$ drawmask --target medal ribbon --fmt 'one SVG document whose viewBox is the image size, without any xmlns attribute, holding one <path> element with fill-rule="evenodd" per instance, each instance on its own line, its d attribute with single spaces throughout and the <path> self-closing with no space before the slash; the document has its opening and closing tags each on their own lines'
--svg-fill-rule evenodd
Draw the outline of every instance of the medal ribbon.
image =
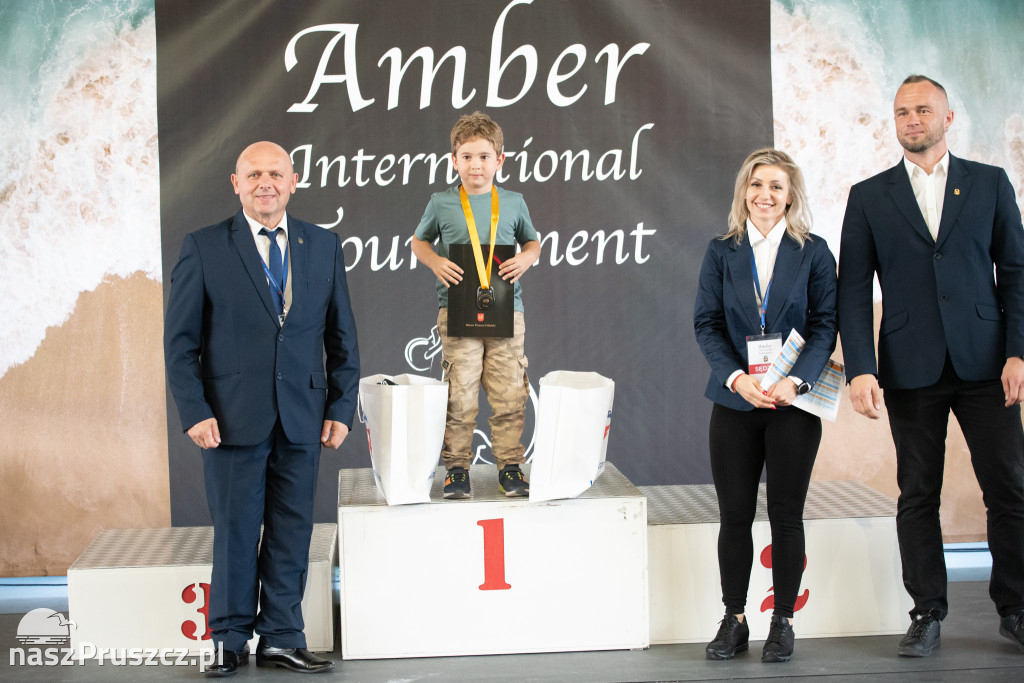
<svg viewBox="0 0 1024 683">
<path fill-rule="evenodd" d="M 497 190 L 492 185 L 491 196 L 490 239 L 490 252 L 485 270 L 482 253 L 482 249 L 475 221 L 465 188 L 461 184 L 459 190 L 461 204 L 464 212 L 476 262 L 481 288 L 485 290 L 489 288 L 490 273 L 494 257 L 494 245 L 499 214 L 499 200 Z"/>
</svg>

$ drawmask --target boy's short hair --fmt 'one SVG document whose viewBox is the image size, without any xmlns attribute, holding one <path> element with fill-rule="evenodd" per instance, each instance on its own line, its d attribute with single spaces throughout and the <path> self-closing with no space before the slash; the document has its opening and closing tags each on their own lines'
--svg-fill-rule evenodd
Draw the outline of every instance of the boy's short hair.
<svg viewBox="0 0 1024 683">
<path fill-rule="evenodd" d="M 487 115 L 479 111 L 475 111 L 471 114 L 461 116 L 450 133 L 452 154 L 455 154 L 461 145 L 474 138 L 482 138 L 492 144 L 497 154 L 502 154 L 503 148 L 503 133 L 501 127 Z"/>
</svg>

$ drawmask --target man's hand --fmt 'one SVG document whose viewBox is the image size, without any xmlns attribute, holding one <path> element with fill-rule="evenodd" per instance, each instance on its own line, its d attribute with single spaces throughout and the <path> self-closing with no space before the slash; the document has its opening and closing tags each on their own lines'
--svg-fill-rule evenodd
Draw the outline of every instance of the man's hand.
<svg viewBox="0 0 1024 683">
<path fill-rule="evenodd" d="M 207 449 L 215 449 L 221 442 L 218 424 L 216 418 L 209 418 L 194 425 L 186 431 L 188 435 L 200 448 Z"/>
<path fill-rule="evenodd" d="M 879 419 L 883 393 L 875 376 L 870 374 L 863 374 L 852 379 L 850 383 L 850 395 L 855 411 L 871 419 Z"/>
<path fill-rule="evenodd" d="M 323 446 L 333 449 L 339 448 L 349 432 L 348 427 L 340 421 L 324 420 L 321 438 Z"/>
<path fill-rule="evenodd" d="M 1024 359 L 1017 357 L 1012 357 L 1007 359 L 1001 377 L 1004 392 L 1005 402 L 1005 406 L 1008 407 L 1024 402 Z"/>
<path fill-rule="evenodd" d="M 733 390 L 748 402 L 756 408 L 762 408 L 775 409 L 775 400 L 768 396 L 767 392 L 762 389 L 758 380 L 748 374 L 741 374 L 733 382 Z"/>
</svg>

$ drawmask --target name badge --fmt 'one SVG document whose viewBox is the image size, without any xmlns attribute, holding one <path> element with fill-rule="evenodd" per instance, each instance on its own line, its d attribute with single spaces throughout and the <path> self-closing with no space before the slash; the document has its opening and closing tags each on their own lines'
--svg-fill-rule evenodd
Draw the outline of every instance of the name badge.
<svg viewBox="0 0 1024 683">
<path fill-rule="evenodd" d="M 750 335 L 746 337 L 748 360 L 748 374 L 759 380 L 767 372 L 781 351 L 783 342 L 783 336 L 780 332 L 774 334 Z"/>
</svg>

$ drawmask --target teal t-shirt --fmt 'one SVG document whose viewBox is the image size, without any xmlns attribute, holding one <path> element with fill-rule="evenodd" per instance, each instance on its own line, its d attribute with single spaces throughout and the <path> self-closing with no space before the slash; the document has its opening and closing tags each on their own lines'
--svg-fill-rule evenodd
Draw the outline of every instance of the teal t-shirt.
<svg viewBox="0 0 1024 683">
<path fill-rule="evenodd" d="M 448 259 L 448 244 L 471 244 L 459 193 L 459 186 L 457 185 L 432 195 L 415 233 L 416 238 L 431 243 L 438 238 L 437 253 Z M 501 245 L 518 244 L 522 245 L 538 239 L 522 194 L 495 186 L 498 190 L 499 204 L 499 219 L 494 243 Z M 491 196 L 489 192 L 481 195 L 469 195 L 469 200 L 476 224 L 481 244 L 490 244 Z M 521 296 L 521 280 L 514 283 L 514 311 L 524 311 Z M 447 289 L 438 278 L 436 285 L 440 307 L 447 307 Z"/>
</svg>

